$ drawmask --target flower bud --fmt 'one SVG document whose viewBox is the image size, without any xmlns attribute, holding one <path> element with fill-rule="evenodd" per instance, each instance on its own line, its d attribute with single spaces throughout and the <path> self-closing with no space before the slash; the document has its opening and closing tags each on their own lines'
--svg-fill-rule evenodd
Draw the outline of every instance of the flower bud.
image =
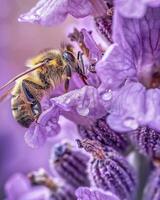
<svg viewBox="0 0 160 200">
<path fill-rule="evenodd" d="M 87 138 L 91 140 L 98 141 L 104 146 L 108 146 L 112 147 L 117 150 L 123 152 L 128 149 L 128 141 L 127 134 L 119 133 L 116 132 L 111 129 L 106 122 L 106 121 L 105 117 L 102 118 L 97 120 L 92 126 L 88 127 L 83 126 L 79 125 L 78 127 L 79 131 L 79 133 L 82 138 L 83 139 Z"/>
<path fill-rule="evenodd" d="M 50 166 L 54 174 L 54 171 L 69 184 L 76 188 L 80 186 L 88 186 L 89 184 L 88 176 L 87 171 L 87 165 L 89 160 L 89 156 L 79 150 L 74 150 L 72 146 L 71 146 L 67 143 L 60 143 L 62 144 L 55 145 L 52 151 L 51 157 L 50 160 Z"/>
<path fill-rule="evenodd" d="M 96 158 L 92 159 L 89 165 L 90 178 L 91 182 L 93 185 L 106 191 L 108 190 L 116 194 L 120 199 L 124 199 L 131 200 L 135 199 L 135 195 L 137 184 L 137 178 L 134 170 L 123 156 L 118 153 L 110 148 L 105 151 L 105 157 L 104 159 L 100 159 Z"/>
<path fill-rule="evenodd" d="M 130 135 L 131 140 L 135 145 L 140 152 L 141 153 L 146 156 L 152 159 L 160 159 L 160 133 L 148 127 L 141 127 L 131 133 L 129 133 Z"/>
</svg>

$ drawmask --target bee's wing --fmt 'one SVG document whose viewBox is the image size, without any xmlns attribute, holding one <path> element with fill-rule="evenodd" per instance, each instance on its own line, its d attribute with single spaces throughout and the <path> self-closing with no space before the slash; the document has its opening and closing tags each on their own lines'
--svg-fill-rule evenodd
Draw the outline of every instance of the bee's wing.
<svg viewBox="0 0 160 200">
<path fill-rule="evenodd" d="M 0 103 L 6 99 L 7 97 L 11 96 L 11 93 L 13 89 L 13 86 L 12 88 L 8 90 L 1 96 L 0 97 Z"/>
<path fill-rule="evenodd" d="M 45 66 L 45 63 L 40 63 L 36 65 L 35 66 L 35 67 L 24 72 L 16 76 L 9 81 L 4 85 L 1 87 L 0 88 L 0 92 L 2 90 L 9 85 L 14 82 L 18 79 L 33 71 L 35 71 L 37 69 Z"/>
</svg>

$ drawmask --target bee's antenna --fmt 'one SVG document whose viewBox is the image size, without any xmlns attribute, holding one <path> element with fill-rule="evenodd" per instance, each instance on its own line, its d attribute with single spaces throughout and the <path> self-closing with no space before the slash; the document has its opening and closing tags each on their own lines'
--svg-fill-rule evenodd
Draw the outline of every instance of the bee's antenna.
<svg viewBox="0 0 160 200">
<path fill-rule="evenodd" d="M 35 67 L 24 72 L 16 76 L 9 81 L 4 85 L 1 87 L 0 88 L 0 92 L 2 90 L 9 85 L 18 79 L 27 74 L 39 68 L 44 66 L 44 63 L 40 63 L 36 65 L 35 66 Z"/>
<path fill-rule="evenodd" d="M 11 92 L 13 88 L 13 87 L 7 91 L 1 96 L 0 97 L 0 102 L 2 102 Z"/>
</svg>

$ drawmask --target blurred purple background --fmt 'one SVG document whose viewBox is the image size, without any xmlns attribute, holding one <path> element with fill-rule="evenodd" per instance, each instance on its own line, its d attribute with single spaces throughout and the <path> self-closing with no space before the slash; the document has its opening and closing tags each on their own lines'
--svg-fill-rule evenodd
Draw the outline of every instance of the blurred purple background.
<svg viewBox="0 0 160 200">
<path fill-rule="evenodd" d="M 2 85 L 15 75 L 16 75 L 22 72 L 26 69 L 24 65 L 25 61 L 29 58 L 36 54 L 41 50 L 52 47 L 53 48 L 59 48 L 61 41 L 64 41 L 66 37 L 65 31 L 68 23 L 71 19 L 69 19 L 59 26 L 49 28 L 43 27 L 36 25 L 19 23 L 17 20 L 19 15 L 29 10 L 37 1 L 35 0 L 0 0 L 0 5 L 1 9 L 0 14 L 0 86 Z M 42 167 L 48 168 L 48 160 L 50 149 L 52 142 L 39 149 L 32 149 L 26 145 L 23 138 L 26 129 L 20 127 L 13 118 L 11 113 L 10 104 L 10 100 L 8 99 L 0 104 L 0 199 L 2 199 L 3 192 L 3 188 L 6 181 L 13 173 L 18 172 L 27 172 Z M 64 122 L 67 127 L 71 125 L 68 123 Z M 72 128 L 73 132 L 77 130 Z M 0 95 L 4 94 L 2 91 Z"/>
</svg>

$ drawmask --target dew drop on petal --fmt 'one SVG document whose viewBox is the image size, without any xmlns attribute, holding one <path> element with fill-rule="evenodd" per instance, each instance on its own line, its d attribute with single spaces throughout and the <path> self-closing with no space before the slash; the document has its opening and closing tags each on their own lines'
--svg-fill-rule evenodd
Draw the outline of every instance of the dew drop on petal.
<svg viewBox="0 0 160 200">
<path fill-rule="evenodd" d="M 102 99 L 106 101 L 107 101 L 111 100 L 112 96 L 112 91 L 110 90 L 106 92 L 102 95 Z"/>
<path fill-rule="evenodd" d="M 107 80 L 108 84 L 112 84 L 113 83 L 113 79 L 112 78 L 108 78 L 108 82 Z"/>
<path fill-rule="evenodd" d="M 70 100 L 72 99 L 68 98 L 65 103 L 68 104 L 72 101 Z"/>
<path fill-rule="evenodd" d="M 32 21 L 38 21 L 39 20 L 39 16 L 37 15 L 30 15 L 30 16 L 23 14 L 25 15 L 22 14 L 18 19 L 19 22 L 23 22 Z"/>
<path fill-rule="evenodd" d="M 48 132 L 52 131 L 52 127 L 49 125 L 47 125 L 46 128 L 47 132 Z"/>
<path fill-rule="evenodd" d="M 76 109 L 78 113 L 82 116 L 87 116 L 89 113 L 89 108 L 87 107 L 81 106 L 81 105 L 76 108 Z"/>
<path fill-rule="evenodd" d="M 124 121 L 124 126 L 125 126 L 134 130 L 138 128 L 138 122 L 133 118 L 129 118 Z"/>
</svg>

